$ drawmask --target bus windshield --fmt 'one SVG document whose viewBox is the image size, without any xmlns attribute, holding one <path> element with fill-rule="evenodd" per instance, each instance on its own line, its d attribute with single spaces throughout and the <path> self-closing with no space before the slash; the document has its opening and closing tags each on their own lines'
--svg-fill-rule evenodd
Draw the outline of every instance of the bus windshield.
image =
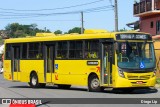
<svg viewBox="0 0 160 107">
<path fill-rule="evenodd" d="M 155 68 L 155 57 L 153 43 L 151 42 L 132 42 L 126 41 L 124 42 L 118 42 L 117 49 L 118 47 L 117 51 L 118 59 L 118 64 L 119 68 L 132 69 L 142 69 Z"/>
</svg>

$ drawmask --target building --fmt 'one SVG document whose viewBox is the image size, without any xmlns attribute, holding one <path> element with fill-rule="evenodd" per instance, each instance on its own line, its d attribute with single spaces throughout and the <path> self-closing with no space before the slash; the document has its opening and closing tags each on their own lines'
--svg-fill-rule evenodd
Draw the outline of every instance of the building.
<svg viewBox="0 0 160 107">
<path fill-rule="evenodd" d="M 160 35 L 160 0 L 140 0 L 140 2 L 135 2 L 135 4 L 133 6 L 133 13 L 135 17 L 139 17 L 139 31 L 144 32 L 150 33 L 153 37 L 154 36 Z M 131 23 L 133 24 L 131 25 L 137 25 L 135 24 Z"/>
<path fill-rule="evenodd" d="M 138 25 L 140 33 L 141 32 L 143 32 L 150 33 L 155 42 L 154 43 L 156 59 L 157 59 L 156 65 L 157 67 L 157 77 L 160 77 L 160 0 L 140 0 L 140 2 L 135 2 L 135 4 L 133 6 L 133 13 L 135 17 L 139 17 L 139 22 L 138 20 L 139 25 Z M 127 26 L 131 26 L 131 25 L 135 27 L 138 24 L 134 23 L 132 23 Z"/>
<path fill-rule="evenodd" d="M 129 28 L 131 25 L 133 28 L 137 28 L 137 25 L 140 32 L 143 32 L 150 33 L 155 42 L 154 43 L 156 59 L 157 59 L 156 65 L 157 67 L 157 77 L 160 77 L 160 0 L 140 0 L 139 2 L 135 2 L 133 6 L 133 13 L 135 17 L 139 17 L 138 26 L 137 24 L 133 22 L 134 23 L 130 23 L 128 24 Z"/>
</svg>

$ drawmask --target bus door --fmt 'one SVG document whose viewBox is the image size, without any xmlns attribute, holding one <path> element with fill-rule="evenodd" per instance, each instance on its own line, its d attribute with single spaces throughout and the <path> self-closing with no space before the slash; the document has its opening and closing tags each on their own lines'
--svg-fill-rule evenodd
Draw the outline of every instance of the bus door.
<svg viewBox="0 0 160 107">
<path fill-rule="evenodd" d="M 19 81 L 20 79 L 20 46 L 19 45 L 15 46 L 13 44 L 12 49 L 12 56 L 11 65 L 12 77 L 14 81 Z"/>
<path fill-rule="evenodd" d="M 44 64 L 45 68 L 45 72 L 44 75 L 45 73 L 45 78 L 46 82 L 52 82 L 52 79 L 54 71 L 54 60 L 55 56 L 54 58 L 55 54 L 54 55 L 55 51 L 55 45 L 53 44 L 46 44 L 45 47 L 45 59 Z"/>
<path fill-rule="evenodd" d="M 103 43 L 102 46 L 102 57 L 101 61 L 102 59 L 101 64 L 101 85 L 110 86 L 111 86 L 112 82 L 112 65 L 113 61 L 112 60 L 113 58 L 112 57 L 114 56 L 113 51 L 113 43 L 111 42 L 107 43 Z"/>
</svg>

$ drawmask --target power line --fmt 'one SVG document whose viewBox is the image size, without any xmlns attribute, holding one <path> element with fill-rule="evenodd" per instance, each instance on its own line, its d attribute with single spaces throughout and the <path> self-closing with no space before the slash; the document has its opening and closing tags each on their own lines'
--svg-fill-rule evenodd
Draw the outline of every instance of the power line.
<svg viewBox="0 0 160 107">
<path fill-rule="evenodd" d="M 104 12 L 113 10 L 115 9 L 106 9 L 108 10 L 104 9 L 106 10 L 97 10 L 89 12 L 84 12 L 87 13 L 91 13 L 100 12 Z"/>
<path fill-rule="evenodd" d="M 0 10 L 14 11 L 43 11 L 54 10 L 58 10 L 72 8 L 77 7 L 84 6 L 96 3 L 104 1 L 105 0 L 99 0 L 95 1 L 82 4 L 75 5 L 64 7 L 57 8 L 49 9 L 45 9 L 31 10 L 22 10 L 12 9 L 8 9 L 0 8 Z"/>
<path fill-rule="evenodd" d="M 17 14 L 0 14 L 1 18 L 0 19 L 8 19 L 15 18 L 13 19 L 17 18 L 16 19 L 20 18 L 24 18 L 37 17 L 50 16 L 57 15 L 61 15 L 74 14 L 78 14 L 83 11 L 85 13 L 89 13 L 97 11 L 97 12 L 100 11 L 106 11 L 106 9 L 110 9 L 108 8 L 112 9 L 114 8 L 110 5 L 108 6 L 104 6 L 93 8 L 81 10 L 75 11 L 64 12 L 56 13 L 46 13 L 44 14 L 40 13 L 42 14 L 38 13 L 23 13 L 19 14 L 21 13 Z M 10 18 L 4 17 L 5 16 L 10 16 Z"/>
<path fill-rule="evenodd" d="M 46 14 L 40 13 L 20 13 L 8 12 L 7 14 L 4 12 L 0 12 L 0 13 L 4 13 L 2 14 L 0 14 L 2 16 L 23 16 L 28 15 L 26 16 L 31 15 L 43 15 L 56 14 L 66 14 L 70 13 L 68 14 L 73 13 L 78 13 L 82 11 L 89 11 L 103 9 L 108 8 L 112 8 L 112 6 L 110 5 L 106 6 L 104 6 L 93 8 L 81 10 L 76 11 L 64 12 L 50 13 L 44 13 Z M 12 14 L 9 14 L 10 13 Z"/>
<path fill-rule="evenodd" d="M 29 18 L 44 17 L 50 16 L 61 15 L 77 14 L 82 13 L 80 12 L 88 13 L 99 12 L 104 11 L 108 11 L 113 10 L 114 5 L 113 7 L 113 5 L 109 5 L 107 6 L 103 6 L 92 8 L 80 10 L 74 11 L 63 12 L 47 13 L 24 13 L 8 12 L 0 11 L 0 19 L 18 19 Z M 83 4 L 76 5 L 72 6 L 57 8 L 51 9 L 47 9 L 31 10 L 24 10 L 8 9 L 4 9 L 0 8 L 0 9 L 4 10 L 17 11 L 36 11 L 49 10 L 53 10 L 62 9 L 75 7 L 87 5 L 103 1 L 105 0 L 98 0 L 96 1 L 90 2 Z"/>
<path fill-rule="evenodd" d="M 27 16 L 29 17 L 25 16 L 27 17 L 12 17 L 8 18 L 10 17 L 0 18 L 0 19 L 5 20 L 9 19 L 9 20 L 22 19 L 33 18 L 40 17 L 44 17 L 42 16 Z M 86 13 L 91 13 L 100 12 L 104 12 L 113 10 L 115 9 L 106 9 L 108 10 L 105 9 L 103 10 L 98 10 L 83 12 Z M 31 20 L 34 21 L 81 21 L 79 20 Z M 24 20 L 23 19 L 23 21 L 24 21 Z"/>
<path fill-rule="evenodd" d="M 88 9 L 82 10 L 85 12 L 93 11 L 97 10 L 101 10 L 110 8 L 114 8 L 110 5 L 108 6 L 99 7 Z"/>
<path fill-rule="evenodd" d="M 29 18 L 39 17 L 43 17 L 44 16 L 34 15 L 36 16 L 32 16 L 20 17 L 9 17 L 11 18 L 6 17 L 4 18 L 0 18 L 1 19 L 16 19 Z M 104 9 L 102 10 L 96 10 L 90 11 L 86 11 L 83 13 L 89 13 L 100 12 L 104 11 L 102 12 L 106 11 L 110 11 L 115 9 Z M 48 21 L 80 21 L 78 20 L 45 20 Z M 32 20 L 35 21 L 46 21 L 44 20 Z M 80 13 L 75 13 L 78 14 Z"/>
<path fill-rule="evenodd" d="M 78 22 L 82 20 L 50 20 L 52 19 L 46 20 L 47 19 L 43 20 L 35 20 L 33 19 L 32 21 L 38 21 L 36 22 L 41 21 L 48 21 L 48 22 L 52 21 L 50 22 L 54 21 L 58 21 L 71 22 L 75 22 L 73 21 Z M 21 19 L 20 21 L 29 21 L 31 20 L 29 20 L 25 19 L 27 20 L 23 19 L 25 20 Z M 16 20 L 14 19 L 7 19 L 10 20 Z M 6 18 L 5 20 L 7 20 Z M 2 18 L 2 20 L 3 20 L 3 19 Z"/>
</svg>

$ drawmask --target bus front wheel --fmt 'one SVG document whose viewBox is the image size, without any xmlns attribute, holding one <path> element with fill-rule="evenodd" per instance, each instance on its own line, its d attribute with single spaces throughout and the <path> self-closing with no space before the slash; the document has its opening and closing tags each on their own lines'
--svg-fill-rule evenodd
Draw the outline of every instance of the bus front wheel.
<svg viewBox="0 0 160 107">
<path fill-rule="evenodd" d="M 101 91 L 100 82 L 97 76 L 96 75 L 92 75 L 89 77 L 88 84 L 88 91 L 93 92 L 97 92 Z"/>
<path fill-rule="evenodd" d="M 29 85 L 33 88 L 38 88 L 40 85 L 38 81 L 38 77 L 36 73 L 32 73 L 30 77 L 30 80 Z"/>
</svg>

